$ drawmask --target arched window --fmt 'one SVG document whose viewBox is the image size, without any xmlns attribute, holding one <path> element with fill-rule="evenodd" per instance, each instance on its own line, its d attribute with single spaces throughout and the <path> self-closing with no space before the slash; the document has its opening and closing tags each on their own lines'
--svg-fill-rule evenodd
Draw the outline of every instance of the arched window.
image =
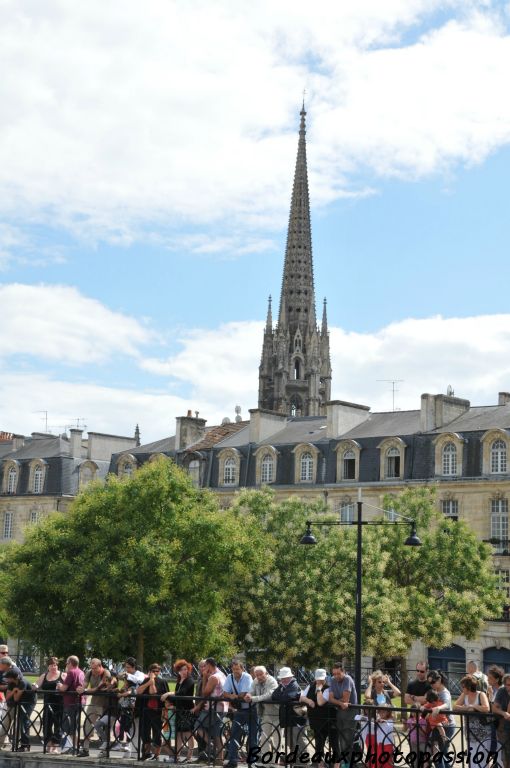
<svg viewBox="0 0 510 768">
<path fill-rule="evenodd" d="M 200 462 L 198 459 L 194 459 L 189 462 L 188 469 L 188 473 L 191 479 L 192 483 L 194 487 L 199 487 L 200 483 Z"/>
<path fill-rule="evenodd" d="M 224 467 L 224 485 L 236 485 L 236 462 L 234 458 L 230 457 L 225 460 Z"/>
<path fill-rule="evenodd" d="M 297 357 L 294 361 L 294 378 L 295 380 L 299 380 L 301 378 L 300 373 L 300 361 Z"/>
<path fill-rule="evenodd" d="M 16 492 L 17 482 L 17 478 L 18 474 L 15 467 L 11 466 L 8 471 L 7 488 L 7 494 L 13 494 Z"/>
<path fill-rule="evenodd" d="M 95 479 L 96 470 L 95 466 L 89 463 L 85 463 L 80 466 L 80 473 L 79 477 L 80 487 L 84 487 Z"/>
<path fill-rule="evenodd" d="M 354 451 L 349 449 L 344 452 L 343 457 L 343 480 L 355 480 L 356 458 Z"/>
<path fill-rule="evenodd" d="M 125 476 L 130 477 L 132 476 L 134 471 L 134 467 L 133 463 L 128 461 L 124 463 L 123 470 L 122 474 Z"/>
<path fill-rule="evenodd" d="M 311 452 L 306 452 L 302 454 L 300 464 L 300 480 L 305 482 L 309 482 L 313 480 L 313 458 Z"/>
<path fill-rule="evenodd" d="M 491 473 L 507 473 L 507 449 L 506 444 L 502 439 L 497 439 L 492 443 L 491 448 L 490 461 Z"/>
<path fill-rule="evenodd" d="M 274 479 L 274 458 L 271 453 L 266 453 L 263 457 L 261 463 L 261 483 L 272 483 Z"/>
<path fill-rule="evenodd" d="M 389 448 L 386 454 L 386 478 L 400 478 L 400 453 L 399 449 L 393 446 Z"/>
<path fill-rule="evenodd" d="M 38 463 L 33 470 L 33 493 L 38 494 L 42 493 L 43 489 L 44 472 L 43 467 Z"/>
<path fill-rule="evenodd" d="M 442 474 L 451 476 L 457 474 L 457 447 L 451 442 L 447 442 L 443 448 L 442 455 Z"/>
<path fill-rule="evenodd" d="M 292 417 L 300 416 L 302 411 L 302 403 L 300 397 L 297 395 L 293 395 L 290 402 L 290 413 Z"/>
</svg>

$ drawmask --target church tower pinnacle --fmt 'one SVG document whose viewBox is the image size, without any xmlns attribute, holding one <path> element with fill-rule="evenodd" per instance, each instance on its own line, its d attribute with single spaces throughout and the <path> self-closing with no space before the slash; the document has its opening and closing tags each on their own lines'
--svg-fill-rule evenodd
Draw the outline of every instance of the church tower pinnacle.
<svg viewBox="0 0 510 768">
<path fill-rule="evenodd" d="M 292 194 L 278 320 L 276 328 L 272 328 L 269 311 L 265 329 L 261 362 L 259 370 L 259 407 L 294 415 L 316 416 L 325 413 L 324 403 L 330 399 L 331 383 L 331 369 L 329 349 L 329 335 L 324 311 L 322 329 L 317 328 L 313 268 L 310 211 L 306 149 L 306 112 L 303 104 L 300 114 L 299 139 Z"/>
</svg>

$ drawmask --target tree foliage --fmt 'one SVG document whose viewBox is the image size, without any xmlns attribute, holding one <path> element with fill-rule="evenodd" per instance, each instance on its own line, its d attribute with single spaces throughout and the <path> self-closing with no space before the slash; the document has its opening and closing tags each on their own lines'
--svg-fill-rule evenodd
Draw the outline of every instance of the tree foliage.
<svg viewBox="0 0 510 768">
<path fill-rule="evenodd" d="M 485 619 L 499 614 L 502 600 L 492 568 L 490 548 L 480 542 L 465 523 L 445 521 L 435 507 L 433 491 L 423 488 L 406 490 L 397 498 L 391 497 L 384 505 L 416 521 L 423 546 L 415 548 L 403 546 L 410 529 L 406 526 L 387 524 L 363 527 L 363 651 L 367 654 L 387 658 L 406 653 L 413 640 L 420 639 L 430 645 L 442 647 L 450 644 L 455 633 L 474 637 Z M 262 578 L 257 576 L 240 598 L 235 611 L 235 623 L 241 638 L 250 637 L 252 647 L 266 650 L 266 657 L 311 665 L 354 653 L 356 568 L 356 526 L 326 526 L 313 529 L 318 541 L 317 546 L 300 546 L 299 541 L 304 532 L 306 519 L 334 520 L 321 503 L 308 504 L 294 498 L 277 504 L 270 489 L 241 492 L 235 508 L 258 519 L 262 537 L 268 537 L 275 564 Z"/>
<path fill-rule="evenodd" d="M 84 651 L 118 659 L 144 646 L 146 659 L 159 658 L 168 652 L 194 657 L 207 653 L 227 653 L 233 650 L 229 608 L 232 594 L 264 566 L 263 550 L 252 546 L 258 532 L 253 515 L 244 515 L 241 525 L 235 512 L 220 510 L 212 494 L 193 489 L 188 476 L 169 461 L 163 459 L 146 464 L 130 478 L 109 477 L 105 485 L 90 485 L 78 496 L 67 514 L 55 514 L 28 533 L 24 544 L 13 547 L 9 554 L 10 563 L 7 608 L 12 630 L 46 651 L 61 654 Z"/>
</svg>

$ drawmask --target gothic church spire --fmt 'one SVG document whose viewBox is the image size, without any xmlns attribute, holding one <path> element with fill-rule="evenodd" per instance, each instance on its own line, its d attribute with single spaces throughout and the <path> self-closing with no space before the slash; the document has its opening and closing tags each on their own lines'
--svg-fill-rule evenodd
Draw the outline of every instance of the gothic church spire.
<svg viewBox="0 0 510 768">
<path fill-rule="evenodd" d="M 292 337 L 299 326 L 303 329 L 309 326 L 312 328 L 316 325 L 310 211 L 306 148 L 306 112 L 303 104 L 300 114 L 300 125 L 298 147 L 294 177 L 281 293 L 280 304 L 279 325 L 282 326 L 282 312 L 285 307 L 290 334 Z"/>
<path fill-rule="evenodd" d="M 300 126 L 287 238 L 277 327 L 272 329 L 271 301 L 268 308 L 259 373 L 259 407 L 295 416 L 317 416 L 325 413 L 325 404 L 331 395 L 331 370 L 326 313 L 324 305 L 322 328 L 317 327 L 313 270 L 310 211 L 306 151 L 306 112 L 303 104 L 300 114 Z"/>
</svg>

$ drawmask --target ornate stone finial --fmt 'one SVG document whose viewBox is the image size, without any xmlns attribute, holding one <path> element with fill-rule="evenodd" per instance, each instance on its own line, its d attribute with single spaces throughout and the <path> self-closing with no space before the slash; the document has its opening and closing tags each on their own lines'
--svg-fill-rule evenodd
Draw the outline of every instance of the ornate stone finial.
<svg viewBox="0 0 510 768">
<path fill-rule="evenodd" d="M 271 295 L 269 295 L 268 302 L 268 306 L 266 322 L 266 330 L 268 331 L 272 331 L 272 299 Z"/>
<path fill-rule="evenodd" d="M 241 406 L 237 405 L 235 407 L 235 414 L 236 412 L 235 421 L 236 423 L 240 423 L 242 421 L 241 410 Z"/>
<path fill-rule="evenodd" d="M 328 299 L 324 298 L 323 305 L 322 327 L 322 334 L 326 334 L 328 332 L 327 313 L 327 300 Z"/>
<path fill-rule="evenodd" d="M 139 447 L 141 444 L 140 435 L 140 431 L 139 426 L 140 425 L 136 424 L 134 436 L 136 445 L 136 447 Z"/>
</svg>

